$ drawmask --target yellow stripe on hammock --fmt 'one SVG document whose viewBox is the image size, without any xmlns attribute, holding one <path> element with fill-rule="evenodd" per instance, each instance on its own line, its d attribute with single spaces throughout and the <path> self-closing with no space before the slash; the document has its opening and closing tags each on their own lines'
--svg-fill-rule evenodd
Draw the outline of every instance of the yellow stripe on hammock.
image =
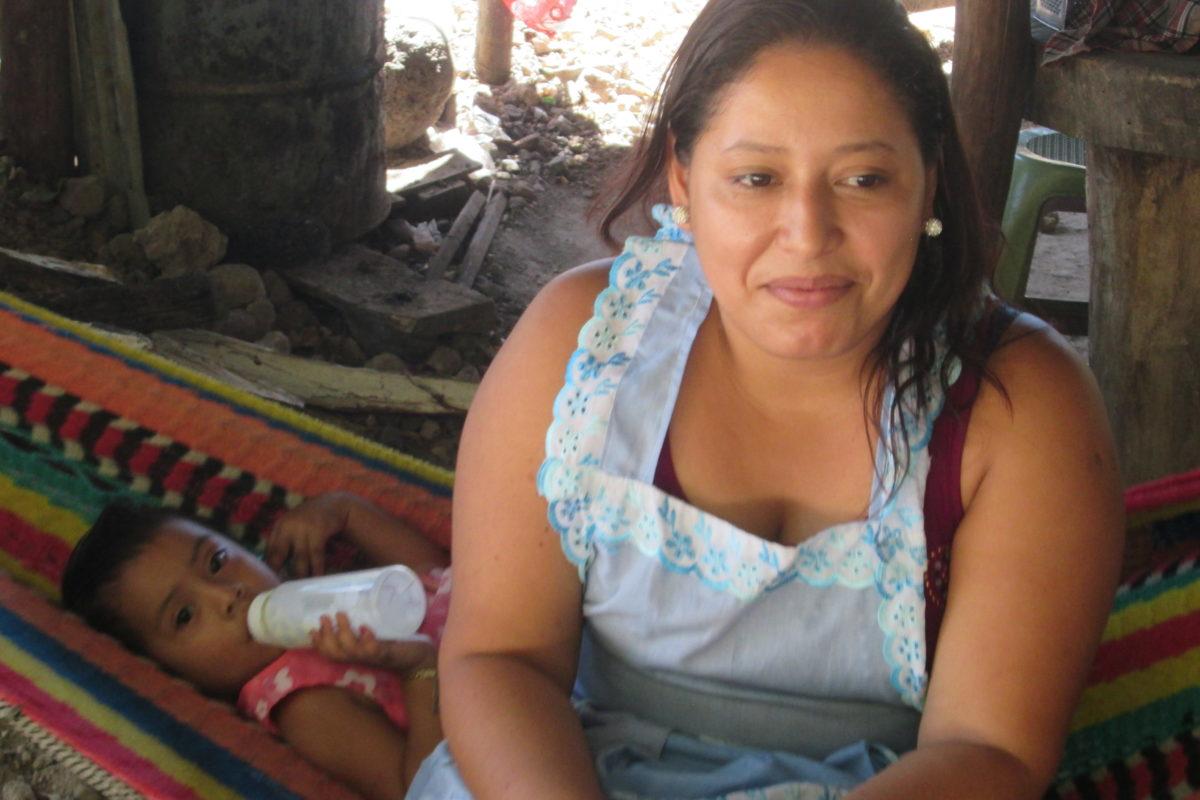
<svg viewBox="0 0 1200 800">
<path fill-rule="evenodd" d="M 73 512 L 52 504 L 43 494 L 20 487 L 7 476 L 0 472 L 0 506 L 42 533 L 62 540 L 69 549 L 83 534 L 89 526 L 88 522 Z M 0 549 L 0 567 L 51 599 L 59 596 L 59 587 L 40 573 L 28 568 L 5 550 Z"/>
<path fill-rule="evenodd" d="M 200 797 L 218 800 L 237 800 L 242 796 L 217 780 L 201 766 L 185 758 L 150 734 L 133 725 L 125 716 L 99 702 L 90 694 L 46 667 L 42 661 L 31 655 L 7 637 L 0 635 L 0 661 L 32 682 L 41 690 L 54 699 L 68 706 L 92 724 L 110 734 L 126 748 L 144 758 L 173 779 L 190 788 Z"/>
<path fill-rule="evenodd" d="M 1200 648 L 1196 648 L 1176 658 L 1160 661 L 1145 669 L 1124 675 L 1109 682 L 1088 688 L 1084 693 L 1071 727 L 1072 732 L 1101 723 L 1167 698 L 1194 686 L 1196 676 L 1200 674 Z"/>
<path fill-rule="evenodd" d="M 1180 613 L 1192 609 L 1200 609 L 1200 580 L 1193 580 L 1180 587 L 1165 591 L 1148 601 L 1136 602 L 1127 607 L 1113 613 L 1109 618 L 1102 637 L 1102 642 L 1108 642 L 1150 627 L 1175 617 Z"/>
</svg>

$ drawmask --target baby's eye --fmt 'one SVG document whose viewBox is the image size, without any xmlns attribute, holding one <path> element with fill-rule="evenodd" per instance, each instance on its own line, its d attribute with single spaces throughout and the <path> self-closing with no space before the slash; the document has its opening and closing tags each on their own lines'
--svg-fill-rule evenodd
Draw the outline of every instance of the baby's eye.
<svg viewBox="0 0 1200 800">
<path fill-rule="evenodd" d="M 221 569 L 228 559 L 228 554 L 226 550 L 218 549 L 210 556 L 209 565 L 210 573 L 216 573 Z"/>
<path fill-rule="evenodd" d="M 190 607 L 185 606 L 180 608 L 177 612 L 174 619 L 174 627 L 177 629 L 184 627 L 192 620 L 193 614 Z"/>
<path fill-rule="evenodd" d="M 880 187 L 885 181 L 883 176 L 876 174 L 864 174 L 852 176 L 843 181 L 854 188 L 868 189 Z"/>
<path fill-rule="evenodd" d="M 773 178 L 770 174 L 762 173 L 747 173 L 736 177 L 735 182 L 741 186 L 748 188 L 764 188 L 770 186 L 773 182 Z"/>
</svg>

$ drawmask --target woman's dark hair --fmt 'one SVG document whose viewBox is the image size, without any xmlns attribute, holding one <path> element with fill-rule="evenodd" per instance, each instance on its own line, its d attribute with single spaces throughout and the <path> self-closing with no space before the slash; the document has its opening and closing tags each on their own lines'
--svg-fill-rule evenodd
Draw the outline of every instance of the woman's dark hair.
<svg viewBox="0 0 1200 800">
<path fill-rule="evenodd" d="M 936 53 L 896 0 L 710 0 L 692 25 L 668 67 L 646 127 L 622 178 L 607 203 L 602 200 L 601 236 L 614 247 L 613 225 L 621 216 L 665 199 L 665 174 L 673 135 L 675 157 L 686 164 L 725 90 L 748 71 L 765 48 L 788 43 L 838 47 L 860 59 L 882 78 L 906 113 L 926 164 L 936 166 L 935 215 L 943 221 L 943 234 L 935 240 L 922 235 L 911 278 L 896 304 L 889 325 L 864 367 L 871 376 L 863 410 L 877 406 L 887 385 L 897 386 L 894 415 L 900 440 L 890 443 L 896 448 L 909 437 L 899 405 L 907 395 L 924 408 L 935 378 L 946 388 L 954 358 L 983 371 L 987 379 L 1002 389 L 985 367 L 986 357 L 975 334 L 991 264 L 982 239 L 983 217 L 952 112 L 948 83 Z M 942 324 L 950 352 L 936 378 L 936 328 Z"/>
<path fill-rule="evenodd" d="M 81 616 L 91 627 L 113 636 L 135 652 L 142 652 L 143 646 L 139 636 L 116 612 L 108 597 L 127 565 L 139 555 L 159 534 L 163 525 L 180 515 L 172 510 L 118 501 L 106 507 L 88 531 L 79 541 L 70 554 L 60 583 L 63 606 Z"/>
</svg>

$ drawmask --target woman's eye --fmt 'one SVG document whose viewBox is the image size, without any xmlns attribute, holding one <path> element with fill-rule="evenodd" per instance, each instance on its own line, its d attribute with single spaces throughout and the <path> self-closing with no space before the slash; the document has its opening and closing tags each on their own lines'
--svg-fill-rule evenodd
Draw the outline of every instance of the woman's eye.
<svg viewBox="0 0 1200 800">
<path fill-rule="evenodd" d="M 846 183 L 855 188 L 860 188 L 865 189 L 876 188 L 884 183 L 884 177 L 876 174 L 864 174 L 862 175 L 856 175 L 846 179 Z"/>
<path fill-rule="evenodd" d="M 210 558 L 209 565 L 210 573 L 215 573 L 219 571 L 228 559 L 228 553 L 224 550 L 216 550 Z"/>
<path fill-rule="evenodd" d="M 193 616 L 192 610 L 186 606 L 179 609 L 174 620 L 174 625 L 176 629 L 184 627 L 192 620 Z"/>
<path fill-rule="evenodd" d="M 735 180 L 739 185 L 749 188 L 763 188 L 769 186 L 773 183 L 773 179 L 771 175 L 763 173 L 751 173 L 737 176 Z"/>
</svg>

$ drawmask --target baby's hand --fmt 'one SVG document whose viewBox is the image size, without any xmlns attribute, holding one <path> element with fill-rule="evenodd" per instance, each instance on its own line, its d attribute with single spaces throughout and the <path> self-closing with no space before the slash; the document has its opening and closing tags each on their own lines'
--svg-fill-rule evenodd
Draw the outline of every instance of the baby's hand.
<svg viewBox="0 0 1200 800">
<path fill-rule="evenodd" d="M 283 514 L 276 523 L 267 541 L 265 559 L 277 573 L 287 563 L 290 577 L 299 578 L 324 574 L 325 549 L 329 539 L 344 531 L 351 501 L 343 493 L 329 493 L 312 498 Z"/>
<path fill-rule="evenodd" d="M 435 663 L 436 654 L 432 643 L 427 637 L 419 635 L 400 641 L 386 641 L 377 639 L 369 627 L 363 626 L 356 632 L 350 624 L 345 612 L 337 612 L 336 621 L 322 615 L 320 628 L 311 635 L 313 648 L 323 655 L 333 660 L 363 663 L 404 672 L 424 665 Z"/>
</svg>

